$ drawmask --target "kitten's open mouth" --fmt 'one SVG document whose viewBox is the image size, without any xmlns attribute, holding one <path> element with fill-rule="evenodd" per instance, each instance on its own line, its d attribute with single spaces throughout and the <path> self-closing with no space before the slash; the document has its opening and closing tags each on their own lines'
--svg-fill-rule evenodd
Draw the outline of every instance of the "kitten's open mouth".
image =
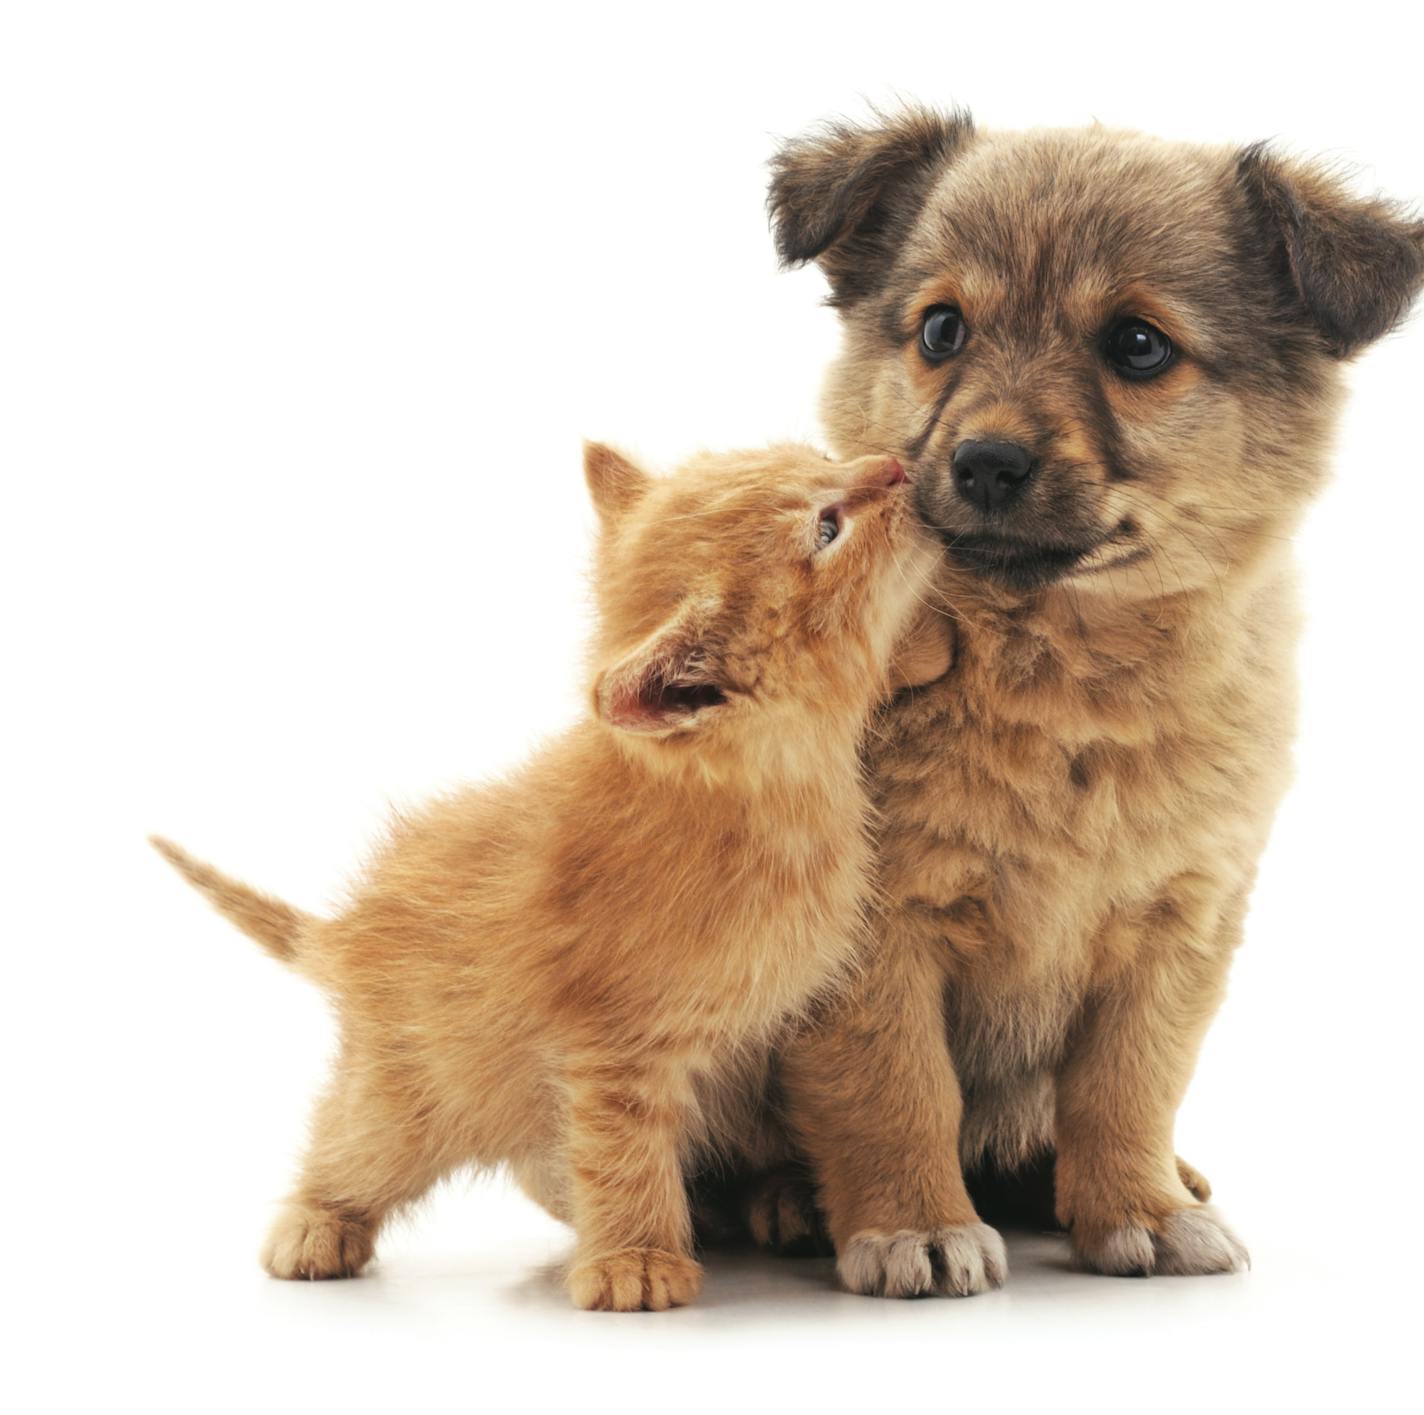
<svg viewBox="0 0 1424 1415">
<path fill-rule="evenodd" d="M 652 685 L 647 696 L 651 707 L 662 713 L 693 713 L 701 709 L 722 704 L 726 701 L 726 694 L 717 684 L 707 682 L 676 681 Z"/>
</svg>

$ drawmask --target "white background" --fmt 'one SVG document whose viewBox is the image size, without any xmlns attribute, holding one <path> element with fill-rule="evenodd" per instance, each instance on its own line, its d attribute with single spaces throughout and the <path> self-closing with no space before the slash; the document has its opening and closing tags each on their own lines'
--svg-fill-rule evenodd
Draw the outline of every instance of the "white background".
<svg viewBox="0 0 1424 1415">
<path fill-rule="evenodd" d="M 605 435 L 664 463 L 693 449 L 816 434 L 815 394 L 837 336 L 816 272 L 777 273 L 763 215 L 763 166 L 776 137 L 898 95 L 970 104 L 986 126 L 1107 122 L 1209 141 L 1271 137 L 1361 165 L 1364 185 L 1424 197 L 1415 43 L 1399 8 L 1359 3 L 1309 18 L 1241 6 L 1016 6 L 1005 20 L 950 3 L 792 6 L 73 5 L 6 5 L 0 39 L 0 571 L 3 608 L 5 1189 L 10 1409 L 297 1409 L 867 1407 L 1183 1408 L 1384 1401 L 1412 1340 L 1419 1243 L 1418 574 L 1424 479 L 1418 440 L 1422 330 L 1398 334 L 1359 362 L 1334 485 L 1301 538 L 1309 607 L 1298 781 L 1276 829 L 1231 991 L 1180 1122 L 1180 1149 L 1209 1174 L 1257 1264 L 1244 1278 L 1116 1280 L 1068 1274 L 1057 1242 L 1014 1240 L 1011 1286 L 968 1302 L 879 1303 L 833 1292 L 825 1264 L 720 1260 L 696 1309 L 624 1318 L 568 1311 L 552 1271 L 568 1235 L 493 1179 L 445 1191 L 387 1241 L 373 1275 L 349 1284 L 280 1285 L 256 1269 L 256 1242 L 284 1185 L 332 1035 L 321 1000 L 205 909 L 142 844 L 155 828 L 293 901 L 320 908 L 395 801 L 510 764 L 576 712 L 587 530 L 577 439 Z"/>
</svg>

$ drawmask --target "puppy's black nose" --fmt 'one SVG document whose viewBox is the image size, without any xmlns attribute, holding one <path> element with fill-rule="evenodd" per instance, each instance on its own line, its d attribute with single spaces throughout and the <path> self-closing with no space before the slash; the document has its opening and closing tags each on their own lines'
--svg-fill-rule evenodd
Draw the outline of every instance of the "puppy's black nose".
<svg viewBox="0 0 1424 1415">
<path fill-rule="evenodd" d="M 1022 493 L 1032 474 L 1031 458 L 1026 449 L 1012 442 L 971 440 L 960 443 L 953 454 L 952 463 L 955 487 L 959 495 L 982 512 L 988 513 L 1003 509 Z"/>
</svg>

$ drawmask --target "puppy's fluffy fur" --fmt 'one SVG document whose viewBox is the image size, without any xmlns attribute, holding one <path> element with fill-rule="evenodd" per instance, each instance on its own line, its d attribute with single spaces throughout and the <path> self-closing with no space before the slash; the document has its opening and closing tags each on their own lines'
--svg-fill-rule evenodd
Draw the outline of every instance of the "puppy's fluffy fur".
<svg viewBox="0 0 1424 1415">
<path fill-rule="evenodd" d="M 717 1133 L 728 1096 L 745 1100 L 778 1028 L 836 980 L 853 958 L 867 873 L 866 803 L 856 746 L 869 711 L 885 687 L 888 655 L 936 553 L 916 530 L 900 465 L 877 455 L 841 467 L 802 447 L 702 460 L 669 479 L 652 480 L 608 448 L 590 447 L 585 468 L 603 523 L 596 584 L 601 609 L 590 718 L 504 783 L 459 792 L 399 822 L 339 917 L 314 919 L 225 878 L 164 841 L 154 843 L 228 917 L 332 996 L 342 1039 L 333 1079 L 317 1110 L 299 1184 L 264 1247 L 263 1262 L 278 1277 L 330 1278 L 356 1273 L 369 1258 L 380 1223 L 457 1166 L 507 1163 L 530 1193 L 577 1228 L 578 1247 L 568 1286 L 578 1306 L 622 1310 L 684 1304 L 699 1288 L 683 1170 L 733 1138 L 747 1149 L 747 1116 L 739 1111 L 734 1138 Z"/>
<path fill-rule="evenodd" d="M 1327 172 L 1261 150 L 1189 146 L 1107 131 L 978 133 L 966 115 L 913 110 L 866 127 L 834 126 L 786 146 L 776 160 L 769 203 L 783 260 L 820 263 L 843 321 L 844 347 L 825 384 L 824 416 L 840 455 L 892 452 L 914 469 L 920 513 L 944 543 L 939 588 L 958 643 L 954 670 L 935 686 L 901 695 L 871 738 L 870 755 L 883 821 L 881 947 L 836 1016 L 787 1052 L 785 1083 L 847 1283 L 863 1292 L 965 1291 L 990 1283 L 949 1279 L 947 1235 L 980 1233 L 964 1174 L 1049 1173 L 1079 1261 L 1102 1272 L 1215 1272 L 1239 1266 L 1244 1250 L 1198 1201 L 1206 1186 L 1173 1158 L 1173 1121 L 1238 940 L 1256 863 L 1287 776 L 1295 623 L 1288 538 L 1322 480 L 1345 360 L 1402 318 L 1424 275 L 1424 225 L 1388 201 L 1355 199 Z M 985 512 L 955 490 L 954 450 L 968 440 L 1014 441 L 1030 453 L 1034 474 L 1012 505 Z M 1131 380 L 1111 365 L 1105 340 L 1122 319 L 1142 319 L 1171 336 L 1177 356 L 1157 377 Z M 954 307 L 968 329 L 959 351 L 931 358 L 921 339 L 927 310 Z"/>
</svg>

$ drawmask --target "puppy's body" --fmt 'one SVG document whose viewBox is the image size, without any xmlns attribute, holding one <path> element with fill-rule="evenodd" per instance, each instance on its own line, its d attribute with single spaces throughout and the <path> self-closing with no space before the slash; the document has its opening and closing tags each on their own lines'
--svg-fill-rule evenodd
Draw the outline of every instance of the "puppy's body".
<svg viewBox="0 0 1424 1415">
<path fill-rule="evenodd" d="M 698 1285 L 682 1171 L 733 1138 L 717 1132 L 734 1109 L 737 1148 L 754 1150 L 743 1100 L 777 1030 L 835 981 L 853 959 L 867 884 L 866 798 L 856 758 L 858 735 L 884 683 L 889 652 L 932 552 L 913 531 L 899 465 L 876 457 L 844 470 L 803 449 L 711 462 L 655 483 L 604 449 L 592 449 L 588 474 L 605 522 L 598 579 L 602 614 L 594 720 L 579 726 L 504 783 L 455 794 L 399 822 L 338 918 L 311 920 L 234 884 L 168 846 L 160 847 L 221 909 L 333 997 L 342 1039 L 333 1081 L 317 1112 L 299 1187 L 268 1241 L 263 1260 L 278 1277 L 333 1277 L 360 1269 L 382 1221 L 457 1166 L 507 1163 L 531 1194 L 578 1229 L 571 1293 L 586 1308 L 661 1308 L 690 1300 Z"/>
<path fill-rule="evenodd" d="M 787 147 L 777 160 L 770 201 L 783 257 L 821 263 L 844 322 L 844 348 L 827 381 L 824 413 L 838 451 L 892 450 L 915 463 L 920 513 L 945 545 L 940 590 L 957 646 L 953 673 L 893 704 L 868 745 L 882 821 L 880 948 L 833 1021 L 788 1050 L 784 1071 L 795 1127 L 817 1166 L 822 1200 L 847 1283 L 864 1292 L 962 1291 L 941 1280 L 934 1252 L 976 1219 L 963 1168 L 1011 1172 L 1056 1151 L 1056 1208 L 1084 1265 L 1108 1272 L 1215 1272 L 1239 1265 L 1241 1246 L 1187 1191 L 1203 1185 L 1172 1158 L 1172 1121 L 1224 982 L 1258 856 L 1287 775 L 1295 615 L 1287 540 L 1325 473 L 1324 451 L 1339 398 L 1338 362 L 1391 328 L 1424 274 L 1424 227 L 1387 203 L 1354 200 L 1327 177 L 1252 149 L 1236 153 L 1104 131 L 978 134 L 966 118 L 912 111 L 871 129 L 835 128 Z"/>
<path fill-rule="evenodd" d="M 1241 586 L 1233 597 L 1165 605 L 1161 619 L 1093 622 L 1067 597 L 1026 618 L 989 603 L 981 586 L 956 593 L 959 651 L 953 676 L 898 703 L 870 749 L 884 822 L 883 887 L 899 904 L 896 927 L 932 946 L 944 971 L 948 1037 L 965 1104 L 958 1151 L 966 1167 L 1020 1168 L 1054 1143 L 1055 1083 L 1086 1002 L 1149 961 L 1184 969 L 1194 960 L 1171 958 L 1166 935 L 1180 928 L 1216 964 L 1229 953 L 1273 811 L 1286 782 L 1293 703 L 1287 572 L 1280 567 L 1261 584 Z M 1213 987 L 1174 1025 L 1203 1026 L 1217 997 Z M 927 752 L 929 742 L 950 745 L 943 755 Z"/>
</svg>

